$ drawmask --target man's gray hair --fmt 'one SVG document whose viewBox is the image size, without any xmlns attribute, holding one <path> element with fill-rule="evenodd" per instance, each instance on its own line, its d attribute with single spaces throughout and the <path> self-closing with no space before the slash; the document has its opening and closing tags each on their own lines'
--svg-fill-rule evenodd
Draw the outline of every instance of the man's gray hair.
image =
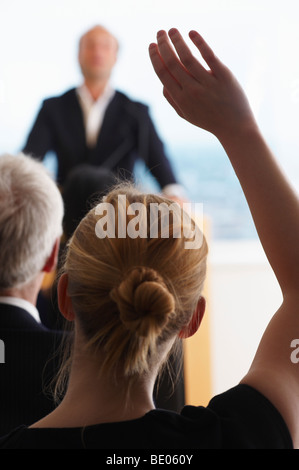
<svg viewBox="0 0 299 470">
<path fill-rule="evenodd" d="M 32 280 L 43 269 L 48 258 L 51 254 L 56 240 L 62 235 L 63 203 L 60 192 L 55 182 L 46 169 L 43 164 L 23 154 L 15 155 L 3 154 L 0 158 L 0 289 L 6 289 L 19 286 Z"/>
</svg>

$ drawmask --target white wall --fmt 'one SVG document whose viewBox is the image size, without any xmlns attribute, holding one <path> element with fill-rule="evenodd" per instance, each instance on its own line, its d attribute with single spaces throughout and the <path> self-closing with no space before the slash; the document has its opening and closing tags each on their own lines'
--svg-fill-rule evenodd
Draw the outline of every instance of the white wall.
<svg viewBox="0 0 299 470">
<path fill-rule="evenodd" d="M 299 171 L 298 148 L 299 59 L 297 61 L 297 49 L 299 36 L 298 23 L 299 4 L 297 0 L 189 0 L 114 0 L 110 2 L 102 0 L 0 0 L 0 153 L 17 151 L 23 145 L 42 99 L 62 92 L 69 87 L 77 85 L 81 78 L 77 62 L 77 47 L 79 35 L 95 23 L 101 23 L 112 29 L 119 38 L 121 46 L 119 60 L 113 78 L 115 84 L 133 97 L 144 100 L 150 105 L 154 119 L 165 142 L 182 144 L 196 142 L 199 146 L 211 141 L 209 135 L 182 121 L 163 98 L 160 84 L 152 69 L 148 55 L 148 44 L 155 40 L 157 30 L 178 27 L 186 37 L 190 29 L 198 29 L 215 50 L 217 54 L 235 73 L 248 94 L 256 115 L 268 141 L 276 148 L 279 157 L 288 164 L 289 174 L 297 184 Z"/>
<path fill-rule="evenodd" d="M 251 241 L 235 241 L 233 242 L 215 242 L 210 244 L 210 260 L 209 267 L 210 289 L 210 312 L 213 391 L 213 395 L 220 393 L 236 384 L 241 380 L 248 370 L 262 335 L 272 316 L 280 305 L 282 298 L 278 284 L 261 248 L 259 242 Z"/>
</svg>

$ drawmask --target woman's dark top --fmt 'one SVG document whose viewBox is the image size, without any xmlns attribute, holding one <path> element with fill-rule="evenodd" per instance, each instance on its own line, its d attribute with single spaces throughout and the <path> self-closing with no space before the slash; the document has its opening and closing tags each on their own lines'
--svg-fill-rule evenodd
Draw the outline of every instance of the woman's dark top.
<svg viewBox="0 0 299 470">
<path fill-rule="evenodd" d="M 114 423 L 107 423 L 89 426 L 82 428 L 30 428 L 22 426 L 0 440 L 0 449 L 154 449 L 289 449 L 293 447 L 291 438 L 285 423 L 280 414 L 272 404 L 262 395 L 254 389 L 246 385 L 239 385 L 213 398 L 207 407 L 185 406 L 180 414 L 159 409 L 152 410 L 142 417 L 134 420 Z"/>
</svg>

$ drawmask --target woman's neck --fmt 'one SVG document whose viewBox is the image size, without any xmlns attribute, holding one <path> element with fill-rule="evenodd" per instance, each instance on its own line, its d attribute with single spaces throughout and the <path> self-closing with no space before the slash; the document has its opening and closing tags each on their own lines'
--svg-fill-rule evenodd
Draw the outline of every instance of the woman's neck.
<svg viewBox="0 0 299 470">
<path fill-rule="evenodd" d="M 73 363 L 68 388 L 65 396 L 60 405 L 51 413 L 47 416 L 31 426 L 43 428 L 81 427 L 108 422 L 114 422 L 125 421 L 139 418 L 145 415 L 146 413 L 155 408 L 152 397 L 155 378 L 155 373 L 150 377 L 139 378 L 132 384 L 128 395 L 126 397 L 126 383 L 120 379 L 117 383 L 113 378 L 99 375 L 96 365 L 92 360 L 86 361 L 77 357 Z"/>
</svg>

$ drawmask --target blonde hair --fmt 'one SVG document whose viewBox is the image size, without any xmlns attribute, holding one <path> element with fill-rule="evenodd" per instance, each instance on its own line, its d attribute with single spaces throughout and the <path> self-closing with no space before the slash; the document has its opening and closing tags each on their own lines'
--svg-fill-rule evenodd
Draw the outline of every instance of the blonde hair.
<svg viewBox="0 0 299 470">
<path fill-rule="evenodd" d="M 68 293 L 72 300 L 72 304 L 86 341 L 88 350 L 96 353 L 102 350 L 100 370 L 119 371 L 130 380 L 138 375 L 147 373 L 152 364 L 157 364 L 163 346 L 168 340 L 173 339 L 190 320 L 200 297 L 206 272 L 207 245 L 204 236 L 199 249 L 185 249 L 185 238 L 174 236 L 175 230 L 179 219 L 174 215 L 169 217 L 169 238 L 163 238 L 160 227 L 157 237 L 151 237 L 150 203 L 165 203 L 168 207 L 174 202 L 156 195 L 142 194 L 132 185 L 122 185 L 111 191 L 103 201 L 115 207 L 115 219 L 116 235 L 99 238 L 95 233 L 96 224 L 104 217 L 96 209 L 92 209 L 78 226 L 69 244 L 63 271 L 68 274 Z M 147 223 L 147 236 L 129 237 L 119 233 L 120 218 L 125 217 L 126 227 L 132 220 L 132 216 L 128 215 L 128 206 L 141 202 L 146 209 L 143 220 L 139 219 L 139 224 Z M 119 204 L 119 195 L 125 196 L 125 204 Z M 182 211 L 176 203 L 176 210 L 179 215 Z"/>
</svg>

